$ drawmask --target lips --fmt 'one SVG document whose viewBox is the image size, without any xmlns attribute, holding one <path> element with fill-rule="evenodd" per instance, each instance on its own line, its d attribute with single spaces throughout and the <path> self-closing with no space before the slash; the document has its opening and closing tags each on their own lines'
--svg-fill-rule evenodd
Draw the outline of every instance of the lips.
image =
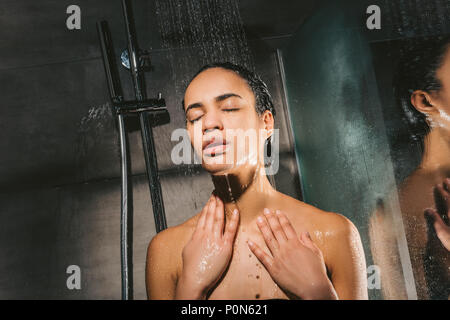
<svg viewBox="0 0 450 320">
<path fill-rule="evenodd" d="M 203 150 L 204 154 L 209 155 L 214 155 L 222 153 L 224 153 L 226 149 L 228 144 L 226 140 L 218 138 L 212 137 L 204 142 L 203 145 Z"/>
</svg>

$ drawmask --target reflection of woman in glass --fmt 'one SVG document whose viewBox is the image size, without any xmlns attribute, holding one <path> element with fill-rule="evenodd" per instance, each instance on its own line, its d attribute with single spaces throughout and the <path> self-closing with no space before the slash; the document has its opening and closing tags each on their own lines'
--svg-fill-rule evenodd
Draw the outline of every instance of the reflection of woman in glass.
<svg viewBox="0 0 450 320">
<path fill-rule="evenodd" d="M 419 299 L 447 299 L 450 294 L 450 229 L 448 222 L 450 199 L 450 119 L 450 36 L 421 41 L 407 47 L 403 53 L 395 80 L 395 93 L 411 132 L 411 137 L 421 144 L 423 153 L 420 165 L 403 182 L 399 189 L 399 197 L 405 231 L 417 292 Z M 372 248 L 376 263 L 388 273 L 381 279 L 390 290 L 391 297 L 396 297 L 395 276 L 392 252 L 387 249 L 386 242 L 392 233 L 378 226 L 372 228 Z M 381 216 L 379 210 L 372 220 L 374 225 L 387 218 Z M 387 227 L 386 220 L 383 225 Z"/>
</svg>

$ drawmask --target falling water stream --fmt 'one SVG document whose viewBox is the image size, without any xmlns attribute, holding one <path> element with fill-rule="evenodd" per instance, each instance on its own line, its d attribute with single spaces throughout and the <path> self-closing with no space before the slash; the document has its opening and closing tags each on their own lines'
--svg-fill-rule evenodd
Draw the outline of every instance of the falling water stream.
<svg viewBox="0 0 450 320">
<path fill-rule="evenodd" d="M 416 36 L 427 36 L 444 33 L 449 24 L 450 0 L 436 0 L 432 1 L 428 0 L 399 0 L 393 1 L 389 0 L 385 0 L 385 4 L 382 8 L 386 10 L 383 13 L 384 24 L 392 27 L 393 32 L 408 37 L 413 35 Z M 411 14 L 411 12 L 419 13 L 421 14 Z"/>
<path fill-rule="evenodd" d="M 163 49 L 167 50 L 167 55 L 171 68 L 173 79 L 178 96 L 182 93 L 191 77 L 202 65 L 213 62 L 222 62 L 227 61 L 242 65 L 254 71 L 253 61 L 246 38 L 240 14 L 237 0 L 156 0 L 156 12 Z"/>
</svg>

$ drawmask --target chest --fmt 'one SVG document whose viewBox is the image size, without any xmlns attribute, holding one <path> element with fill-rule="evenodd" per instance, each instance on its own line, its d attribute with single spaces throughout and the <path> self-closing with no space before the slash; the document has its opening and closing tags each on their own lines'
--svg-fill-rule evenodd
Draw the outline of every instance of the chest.
<svg viewBox="0 0 450 320">
<path fill-rule="evenodd" d="M 269 250 L 266 246 L 262 237 L 259 233 L 253 230 L 244 231 L 240 230 L 235 241 L 233 254 L 228 268 L 224 273 L 222 277 L 210 294 L 209 299 L 287 299 L 287 297 L 274 281 L 264 266 L 251 251 L 248 246 L 246 241 L 250 239 L 257 244 L 265 251 L 270 254 Z"/>
</svg>

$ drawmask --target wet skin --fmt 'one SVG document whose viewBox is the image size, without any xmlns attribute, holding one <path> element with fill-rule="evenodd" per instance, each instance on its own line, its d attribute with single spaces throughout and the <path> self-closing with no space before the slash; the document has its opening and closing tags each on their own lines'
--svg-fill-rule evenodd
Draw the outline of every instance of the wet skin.
<svg viewBox="0 0 450 320">
<path fill-rule="evenodd" d="M 417 90 L 411 95 L 411 102 L 417 110 L 427 115 L 427 120 L 431 130 L 424 140 L 424 152 L 420 165 L 399 187 L 399 196 L 400 206 L 413 272 L 417 293 L 419 299 L 445 299 L 450 298 L 450 266 L 449 235 L 448 218 L 445 222 L 442 217 L 448 216 L 449 204 L 448 197 L 450 170 L 450 50 L 448 49 L 442 65 L 437 71 L 436 76 L 440 81 L 442 86 L 440 90 L 428 92 Z M 391 217 L 391 213 L 378 210 L 372 218 L 371 229 L 371 245 L 375 262 L 385 271 L 382 275 L 382 281 L 387 289 L 385 293 L 385 298 L 406 298 L 405 288 L 402 279 L 400 260 L 393 261 L 393 257 L 399 253 L 395 251 L 396 245 L 396 231 L 392 228 L 394 224 Z M 423 214 L 430 208 L 432 209 L 430 218 Z"/>
<path fill-rule="evenodd" d="M 153 238 L 148 247 L 146 278 L 148 299 L 320 299 L 367 299 L 367 293 L 365 260 L 358 231 L 350 221 L 341 215 L 320 210 L 276 191 L 269 183 L 259 158 L 263 141 L 258 141 L 255 149 L 236 143 L 235 139 L 226 140 L 226 148 L 220 146 L 214 156 L 202 146 L 203 138 L 211 142 L 211 137 L 224 139 L 226 129 L 244 129 L 263 130 L 269 137 L 273 129 L 273 117 L 269 110 L 260 115 L 256 113 L 254 95 L 245 81 L 233 72 L 219 68 L 203 71 L 190 83 L 185 95 L 185 106 L 188 130 L 195 150 L 204 160 L 208 157 L 216 160 L 202 164 L 212 177 L 215 188 L 214 194 L 199 213 L 180 225 L 169 228 Z M 222 161 L 231 148 L 235 151 L 232 164 Z M 201 136 L 195 135 L 196 126 L 201 126 Z M 269 209 L 269 213 L 263 213 L 265 208 Z"/>
<path fill-rule="evenodd" d="M 417 292 L 418 299 L 448 299 L 450 284 L 450 228 L 448 224 L 450 211 L 450 198 L 448 190 L 450 190 L 450 180 L 443 177 L 436 173 L 432 174 L 419 169 L 406 180 L 399 190 L 400 207 L 403 219 L 403 223 Z M 371 219 L 371 245 L 375 263 L 382 269 L 382 280 L 385 299 L 407 299 L 406 290 L 402 273 L 395 231 L 391 213 L 380 208 Z"/>
</svg>

